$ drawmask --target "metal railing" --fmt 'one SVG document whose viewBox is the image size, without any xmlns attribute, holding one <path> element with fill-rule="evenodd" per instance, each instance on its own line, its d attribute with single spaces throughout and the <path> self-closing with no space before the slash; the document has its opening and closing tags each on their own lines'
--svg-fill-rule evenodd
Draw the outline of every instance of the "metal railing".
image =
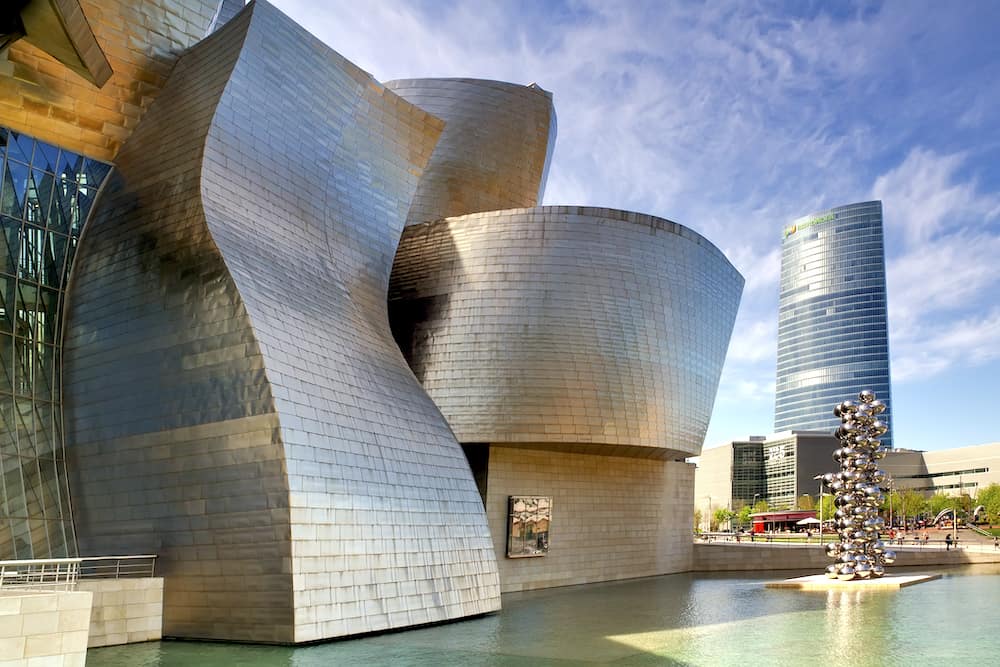
<svg viewBox="0 0 1000 667">
<path fill-rule="evenodd" d="M 153 577 L 157 555 L 147 554 L 145 555 L 115 556 L 109 556 L 89 558 L 83 558 L 80 567 L 80 579 L 111 579 L 145 577 Z"/>
<path fill-rule="evenodd" d="M 26 589 L 57 590 L 74 590 L 78 578 L 81 559 L 77 558 L 62 558 L 64 559 L 32 560 L 16 560 L 0 561 L 0 589 L 16 587 Z"/>
<path fill-rule="evenodd" d="M 0 589 L 17 587 L 21 589 L 40 590 L 74 590 L 79 579 L 111 579 L 149 577 L 154 577 L 156 555 L 111 556 L 82 558 L 15 560 L 0 561 Z"/>
</svg>

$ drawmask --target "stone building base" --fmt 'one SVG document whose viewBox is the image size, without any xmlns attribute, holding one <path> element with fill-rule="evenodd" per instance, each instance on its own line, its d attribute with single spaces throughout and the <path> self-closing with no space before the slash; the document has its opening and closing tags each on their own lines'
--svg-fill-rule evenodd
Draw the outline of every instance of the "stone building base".
<svg viewBox="0 0 1000 667">
<path fill-rule="evenodd" d="M 501 593 L 659 575 L 686 571 L 692 569 L 691 525 L 694 466 L 681 462 L 528 449 L 491 445 L 485 471 L 477 471 L 481 489 L 485 477 L 485 505 L 500 571 Z M 553 500 L 548 554 L 539 557 L 510 558 L 506 556 L 508 496 L 548 496 Z"/>
<path fill-rule="evenodd" d="M 0 590 L 0 667 L 26 667 L 30 665 L 49 665 L 61 667 L 85 667 L 92 598 L 91 592 L 77 591 L 34 591 L 19 589 Z"/>
</svg>

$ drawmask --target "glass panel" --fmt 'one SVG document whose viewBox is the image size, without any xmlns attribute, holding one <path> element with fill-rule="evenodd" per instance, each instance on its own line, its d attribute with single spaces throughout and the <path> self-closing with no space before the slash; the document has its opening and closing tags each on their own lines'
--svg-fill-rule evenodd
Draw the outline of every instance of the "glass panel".
<svg viewBox="0 0 1000 667">
<path fill-rule="evenodd" d="M 38 464 L 38 459 L 27 459 L 22 458 L 22 474 L 24 481 L 24 487 L 28 516 L 39 518 L 43 517 L 43 504 L 40 474 Z"/>
<path fill-rule="evenodd" d="M 0 274 L 0 332 L 8 333 L 12 331 L 14 319 L 16 312 L 16 298 L 15 300 L 16 281 L 13 276 Z"/>
<path fill-rule="evenodd" d="M 62 177 L 56 185 L 55 192 L 49 218 L 49 227 L 65 233 L 68 232 L 73 223 L 73 217 L 76 210 L 75 203 L 77 187 L 75 182 Z"/>
<path fill-rule="evenodd" d="M 66 539 L 64 529 L 64 521 L 50 520 L 47 522 L 50 551 L 46 556 L 50 558 L 65 558 L 70 557 L 67 551 Z"/>
<path fill-rule="evenodd" d="M 33 382 L 32 393 L 36 400 L 48 401 L 52 400 L 52 390 L 50 382 L 51 378 L 52 346 L 36 343 L 34 359 L 35 367 L 32 372 Z M 46 424 L 42 423 L 36 423 L 36 428 L 47 428 Z"/>
<path fill-rule="evenodd" d="M 14 397 L 15 419 L 15 426 L 17 433 L 17 445 L 19 452 L 22 457 L 34 456 L 32 441 L 32 437 L 34 430 L 34 412 L 31 398 L 24 398 Z"/>
<path fill-rule="evenodd" d="M 7 214 L 21 219 L 23 213 L 25 196 L 29 174 L 29 167 L 9 160 L 5 164 L 3 177 L 2 194 L 0 198 L 0 213 Z"/>
<path fill-rule="evenodd" d="M 16 559 L 29 559 L 33 558 L 30 539 L 30 535 L 28 523 L 26 518 L 15 518 L 11 523 L 14 544 L 15 556 Z"/>
<path fill-rule="evenodd" d="M 13 416 L 14 410 L 14 406 L 13 397 L 8 394 L 2 394 L 0 397 L 0 457 L 10 457 L 17 456 L 18 452 L 15 439 L 15 421 Z"/>
<path fill-rule="evenodd" d="M 22 477 L 21 479 L 20 460 L 16 457 L 4 457 L 3 465 L 4 471 L 3 476 L 7 502 L 5 509 L 8 516 L 16 518 L 25 518 L 27 514 Z"/>
<path fill-rule="evenodd" d="M 40 517 L 30 517 L 28 521 L 31 535 L 32 550 L 35 557 L 42 558 L 47 557 L 49 550 L 46 522 Z"/>
<path fill-rule="evenodd" d="M 39 290 L 38 298 L 36 304 L 38 328 L 36 330 L 37 341 L 51 344 L 55 342 L 55 328 L 58 315 L 59 294 L 57 290 L 44 287 Z"/>
<path fill-rule="evenodd" d="M 61 287 L 63 264 L 69 237 L 50 231 L 46 235 L 43 256 L 43 262 L 41 282 L 46 285 L 57 288 Z"/>
<path fill-rule="evenodd" d="M 59 500 L 58 481 L 56 475 L 56 463 L 53 459 L 47 458 L 40 458 L 38 461 L 40 476 L 39 481 L 39 485 L 42 501 L 44 517 L 48 520 L 59 520 L 61 512 L 59 504 Z"/>
<path fill-rule="evenodd" d="M 58 164 L 58 148 L 45 142 L 37 141 L 36 146 L 33 163 L 33 167 L 47 171 L 51 173 L 55 172 Z"/>
<path fill-rule="evenodd" d="M 54 446 L 52 424 L 53 413 L 52 404 L 47 401 L 36 401 L 34 406 L 35 410 L 35 424 L 34 443 L 36 455 L 49 457 L 53 455 Z"/>
<path fill-rule="evenodd" d="M 111 167 L 106 164 L 92 160 L 85 160 L 84 173 L 79 180 L 80 184 L 85 184 L 92 188 L 99 188 L 110 171 Z"/>
<path fill-rule="evenodd" d="M 43 227 L 49 215 L 49 208 L 54 188 L 55 180 L 53 175 L 33 168 L 28 185 L 25 215 L 26 220 Z"/>
<path fill-rule="evenodd" d="M 25 224 L 22 229 L 19 251 L 19 278 L 33 282 L 37 282 L 41 274 L 44 255 L 45 230 L 30 224 Z"/>
<path fill-rule="evenodd" d="M 9 134 L 8 148 L 7 149 L 9 157 L 26 163 L 30 163 L 33 150 L 34 142 L 30 137 L 11 131 Z"/>
<path fill-rule="evenodd" d="M 20 220 L 5 216 L 0 216 L 0 273 L 12 275 L 16 274 L 17 268 L 18 249 L 21 229 L 21 224 Z"/>
<path fill-rule="evenodd" d="M 81 227 L 85 223 L 91 207 L 96 197 L 97 189 L 80 185 L 77 199 L 78 211 L 76 218 L 71 226 L 71 232 L 78 235 Z"/>
<path fill-rule="evenodd" d="M 8 560 L 16 558 L 14 547 L 13 537 L 10 526 L 10 519 L 6 516 L 0 513 L 0 560 Z M 0 507 L 4 506 L 1 500 L 0 502 Z"/>
<path fill-rule="evenodd" d="M 64 176 L 70 180 L 77 181 L 83 166 L 84 158 L 70 151 L 63 149 L 60 155 L 57 172 L 60 176 Z"/>
</svg>

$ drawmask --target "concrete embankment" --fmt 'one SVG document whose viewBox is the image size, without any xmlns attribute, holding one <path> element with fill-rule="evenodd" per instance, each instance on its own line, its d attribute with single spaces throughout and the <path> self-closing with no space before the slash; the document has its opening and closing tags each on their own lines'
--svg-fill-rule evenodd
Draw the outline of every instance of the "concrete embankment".
<svg viewBox="0 0 1000 667">
<path fill-rule="evenodd" d="M 822 570 L 832 562 L 819 545 L 798 544 L 790 545 L 780 544 L 715 542 L 711 543 L 698 543 L 694 544 L 693 572 L 767 570 Z M 892 547 L 897 554 L 896 567 L 948 566 L 987 563 L 1000 563 L 1000 551 L 991 549 L 950 549 L 931 547 Z"/>
</svg>

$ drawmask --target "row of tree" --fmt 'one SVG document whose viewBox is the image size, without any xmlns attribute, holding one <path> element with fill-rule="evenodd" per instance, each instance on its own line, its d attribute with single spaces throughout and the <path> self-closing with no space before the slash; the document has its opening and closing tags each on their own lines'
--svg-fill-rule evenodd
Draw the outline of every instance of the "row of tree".
<svg viewBox="0 0 1000 667">
<path fill-rule="evenodd" d="M 935 518 L 943 509 L 954 509 L 959 516 L 970 520 L 976 507 L 983 506 L 985 514 L 980 514 L 979 520 L 991 524 L 1000 523 L 1000 484 L 993 483 L 981 490 L 973 497 L 966 493 L 958 496 L 950 496 L 939 492 L 927 499 L 918 492 L 908 489 L 887 493 L 881 509 L 887 520 L 891 511 L 895 523 L 901 523 L 909 518 L 924 517 Z M 730 527 L 749 527 L 752 514 L 770 511 L 767 501 L 761 500 L 752 506 L 743 503 L 736 511 L 723 507 L 715 510 L 710 518 L 710 530 L 726 529 Z M 796 501 L 795 509 L 815 509 L 824 519 L 832 518 L 835 511 L 833 495 L 824 494 L 818 506 L 810 495 L 803 495 Z M 702 516 L 700 510 L 695 515 L 695 527 L 700 525 Z"/>
</svg>

